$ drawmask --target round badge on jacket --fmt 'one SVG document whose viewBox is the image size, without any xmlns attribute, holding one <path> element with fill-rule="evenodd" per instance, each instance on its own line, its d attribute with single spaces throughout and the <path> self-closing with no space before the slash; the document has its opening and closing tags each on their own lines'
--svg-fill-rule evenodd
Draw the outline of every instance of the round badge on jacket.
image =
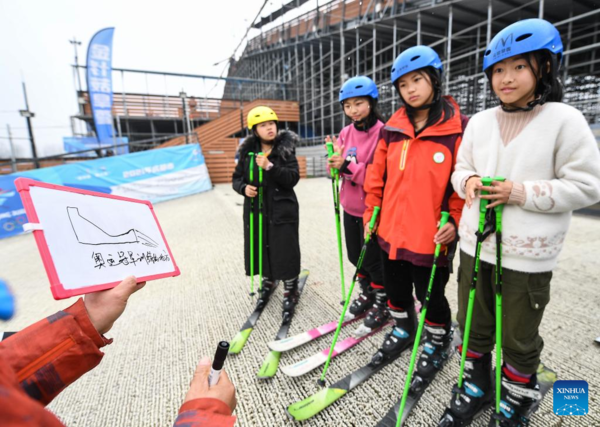
<svg viewBox="0 0 600 427">
<path fill-rule="evenodd" d="M 445 159 L 445 155 L 441 152 L 436 152 L 433 157 L 434 162 L 439 164 L 443 163 Z"/>
</svg>

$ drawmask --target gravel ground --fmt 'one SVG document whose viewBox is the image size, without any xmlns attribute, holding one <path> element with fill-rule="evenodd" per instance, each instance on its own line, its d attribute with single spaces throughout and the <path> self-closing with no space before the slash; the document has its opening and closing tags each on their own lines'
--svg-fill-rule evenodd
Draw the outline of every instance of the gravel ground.
<svg viewBox="0 0 600 427">
<path fill-rule="evenodd" d="M 232 338 L 253 309 L 254 302 L 248 297 L 249 281 L 243 274 L 241 199 L 228 185 L 217 185 L 213 191 L 156 205 L 156 212 L 182 273 L 180 277 L 152 282 L 142 291 L 133 296 L 125 313 L 109 334 L 115 343 L 105 348 L 106 355 L 101 364 L 60 395 L 49 407 L 69 426 L 169 426 L 173 423 L 197 362 L 202 355 L 212 355 L 219 340 Z M 600 426 L 598 390 L 600 383 L 600 348 L 592 343 L 600 333 L 598 310 L 600 297 L 595 288 L 600 271 L 597 254 L 600 229 L 598 220 L 590 217 L 575 216 L 552 285 L 552 297 L 540 330 L 546 342 L 542 361 L 557 371 L 559 379 L 583 379 L 589 382 L 590 415 L 583 417 L 558 417 L 552 414 L 552 392 L 548 395 L 532 422 L 533 426 Z M 290 330 L 291 336 L 339 317 L 340 288 L 334 222 L 331 212 L 331 186 L 325 178 L 302 180 L 297 187 L 301 210 L 302 264 L 311 274 Z M 299 378 L 288 378 L 280 372 L 272 380 L 260 381 L 256 375 L 268 351 L 266 343 L 274 338 L 280 322 L 282 291 L 278 289 L 241 354 L 228 357 L 226 368 L 237 388 L 238 406 L 235 412 L 240 426 L 276 426 L 293 425 L 285 411 L 287 406 L 317 391 L 318 371 Z M 1 325 L 0 330 L 17 330 L 75 301 L 53 301 L 41 261 L 32 236 L 25 235 L 0 241 L 1 276 L 12 285 L 18 300 L 18 312 L 14 319 Z M 400 396 L 410 356 L 405 355 L 302 426 L 373 426 Z M 450 397 L 450 391 L 458 375 L 458 360 L 457 356 L 435 380 L 406 426 L 434 426 Z M 373 337 L 333 361 L 326 376 L 330 384 L 368 361 L 382 340 L 382 334 Z M 328 346 L 331 340 L 329 336 L 281 356 L 281 365 L 294 363 Z M 451 304 L 456 311 L 456 280 L 453 276 L 446 291 Z M 352 333 L 352 326 L 342 330 L 340 340 Z M 346 279 L 354 273 L 346 261 Z M 474 426 L 487 425 L 482 418 Z"/>
</svg>

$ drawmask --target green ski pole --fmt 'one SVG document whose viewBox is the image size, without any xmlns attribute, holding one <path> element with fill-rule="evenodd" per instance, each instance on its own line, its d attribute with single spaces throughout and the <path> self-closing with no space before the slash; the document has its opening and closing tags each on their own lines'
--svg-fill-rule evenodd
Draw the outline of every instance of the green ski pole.
<svg viewBox="0 0 600 427">
<path fill-rule="evenodd" d="M 330 168 L 330 171 L 332 179 L 332 189 L 334 202 L 334 206 L 336 227 L 338 250 L 340 269 L 342 300 L 341 302 L 343 305 L 346 299 L 344 271 L 343 266 L 343 256 L 341 232 L 340 216 L 339 187 L 339 170 L 334 168 Z M 334 154 L 333 142 L 327 142 L 326 145 L 328 153 L 328 158 L 331 158 Z"/>
<path fill-rule="evenodd" d="M 260 281 L 259 286 L 259 290 L 262 291 L 263 275 L 263 211 L 264 207 L 263 202 L 263 171 L 262 167 L 258 167 L 259 183 L 258 191 L 259 203 L 259 279 Z M 261 156 L 264 154 L 260 151 L 257 155 Z"/>
<path fill-rule="evenodd" d="M 468 302 L 462 348 L 461 361 L 457 387 L 462 389 L 463 381 L 464 369 L 467 355 L 472 316 L 476 291 L 477 281 L 480 264 L 480 254 L 483 241 L 494 231 L 491 229 L 486 229 L 486 217 L 488 213 L 487 205 L 489 200 L 484 199 L 480 199 L 479 212 L 479 222 L 478 226 L 475 256 Z M 484 186 L 491 185 L 492 179 L 488 177 L 481 179 Z M 488 191 L 482 191 L 480 195 L 487 195 Z"/>
<path fill-rule="evenodd" d="M 356 270 L 352 280 L 350 288 L 345 300 L 344 304 L 329 352 L 324 369 L 320 378 L 317 382 L 320 386 L 325 387 L 325 376 L 331 361 L 334 350 L 345 316 L 356 281 L 359 271 L 362 265 L 368 244 L 371 238 L 371 234 L 368 234 L 364 241 L 356 267 Z M 381 207 L 375 207 L 369 225 L 369 230 L 372 232 Z"/>
<path fill-rule="evenodd" d="M 437 244 L 435 248 L 433 264 L 425 300 L 421 309 L 419 324 L 416 334 L 407 376 L 405 383 L 400 407 L 397 419 L 396 427 L 400 426 L 410 387 L 414 367 L 423 329 L 434 280 L 437 266 L 437 262 L 441 248 L 441 244 Z M 440 229 L 448 222 L 449 216 L 449 212 L 441 212 L 441 218 L 439 228 Z"/>
<path fill-rule="evenodd" d="M 502 216 L 504 205 L 503 204 L 493 207 L 495 216 L 496 248 L 495 288 L 496 316 L 496 413 L 500 414 L 501 382 L 502 352 L 502 325 L 503 321 L 502 294 Z M 502 182 L 506 180 L 501 177 L 496 177 L 492 180 Z M 496 425 L 499 425 L 499 421 L 496 421 Z"/>
<path fill-rule="evenodd" d="M 249 238 L 250 260 L 251 291 L 250 296 L 255 296 L 254 287 L 254 198 L 250 198 L 250 233 Z M 248 155 L 250 159 L 249 164 L 249 177 L 250 185 L 254 185 L 254 153 L 250 152 Z"/>
</svg>

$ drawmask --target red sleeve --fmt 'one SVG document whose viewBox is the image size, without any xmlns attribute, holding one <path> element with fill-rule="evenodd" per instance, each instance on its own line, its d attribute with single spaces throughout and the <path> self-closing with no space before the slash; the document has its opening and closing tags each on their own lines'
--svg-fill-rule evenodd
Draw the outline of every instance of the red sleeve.
<svg viewBox="0 0 600 427">
<path fill-rule="evenodd" d="M 49 427 L 64 427 L 62 423 L 40 403 L 30 398 L 22 389 L 19 385 L 14 372 L 9 368 L 10 364 L 8 360 L 0 357 L 0 418 L 2 427 L 42 426 Z"/>
<path fill-rule="evenodd" d="M 232 416 L 230 407 L 222 401 L 214 398 L 202 398 L 188 401 L 181 406 L 178 416 L 173 427 L 233 427 L 237 417 Z"/>
<path fill-rule="evenodd" d="M 23 391 L 32 398 L 46 405 L 66 387 L 99 364 L 104 354 L 98 349 L 113 341 L 101 337 L 89 319 L 83 300 L 80 299 L 72 306 L 30 326 L 0 343 L 0 358 L 8 362 L 8 367 L 14 374 Z"/>
<path fill-rule="evenodd" d="M 386 176 L 387 151 L 388 147 L 387 143 L 384 138 L 380 138 L 373 157 L 373 162 L 367 168 L 367 170 L 364 184 L 364 188 L 366 195 L 365 199 L 366 209 L 363 218 L 363 222 L 365 225 L 369 223 L 375 206 L 381 207 Z"/>
<path fill-rule="evenodd" d="M 8 361 L 0 356 L 0 418 L 2 427 L 42 426 L 51 427 L 64 427 L 62 423 L 50 412 L 46 410 L 42 404 L 32 399 L 24 393 L 17 380 L 15 373 L 10 370 Z"/>
<path fill-rule="evenodd" d="M 458 195 L 456 191 L 453 191 L 450 197 L 448 202 L 449 206 L 449 212 L 454 222 L 457 229 L 459 225 L 465 200 Z M 453 174 L 456 164 L 458 151 L 460 147 L 462 141 L 462 137 L 459 137 L 456 142 L 454 156 L 454 162 L 452 172 Z"/>
</svg>

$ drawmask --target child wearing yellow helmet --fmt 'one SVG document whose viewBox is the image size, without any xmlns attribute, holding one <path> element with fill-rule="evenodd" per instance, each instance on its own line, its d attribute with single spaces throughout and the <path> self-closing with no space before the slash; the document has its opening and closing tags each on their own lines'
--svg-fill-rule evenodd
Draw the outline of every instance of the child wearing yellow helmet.
<svg viewBox="0 0 600 427">
<path fill-rule="evenodd" d="M 254 257 L 254 267 L 250 266 L 250 245 L 254 245 L 254 253 L 259 253 L 257 232 L 252 242 L 250 238 L 250 210 L 254 210 L 254 230 L 259 230 L 259 203 L 250 203 L 258 194 L 258 168 L 262 169 L 264 178 L 262 183 L 263 195 L 263 266 L 263 281 L 258 304 L 263 306 L 267 303 L 276 280 L 282 280 L 284 284 L 283 317 L 292 315 L 298 300 L 298 276 L 300 271 L 299 222 L 299 207 L 294 188 L 300 177 L 298 163 L 295 154 L 295 148 L 299 136 L 288 130 L 278 130 L 278 117 L 270 107 L 260 106 L 251 110 L 247 117 L 247 124 L 252 135 L 244 140 L 239 150 L 239 158 L 233 177 L 233 189 L 244 197 L 244 245 L 246 274 L 259 271 L 258 257 Z M 251 161 L 251 153 L 256 153 L 255 161 Z M 250 181 L 251 164 L 254 170 Z"/>
</svg>

